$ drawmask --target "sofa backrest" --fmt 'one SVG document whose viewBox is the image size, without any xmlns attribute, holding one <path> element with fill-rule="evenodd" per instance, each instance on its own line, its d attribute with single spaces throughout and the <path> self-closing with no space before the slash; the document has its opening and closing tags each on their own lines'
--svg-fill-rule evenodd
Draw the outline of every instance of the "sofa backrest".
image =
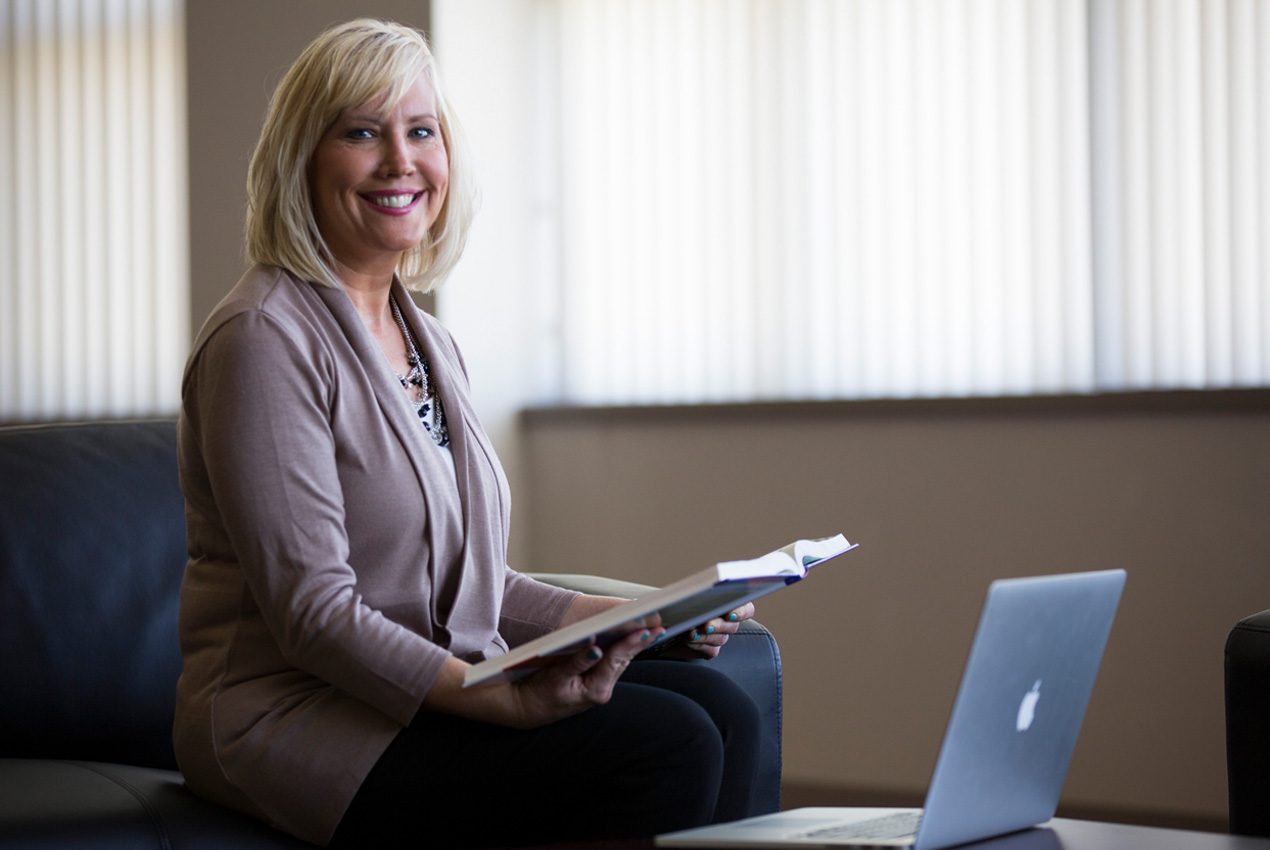
<svg viewBox="0 0 1270 850">
<path fill-rule="evenodd" d="M 0 666 L 0 757 L 75 758 L 174 768 L 171 739 L 175 683 L 181 667 L 177 631 L 178 597 L 185 559 L 183 502 L 178 480 L 174 420 L 0 428 Z"/>
</svg>

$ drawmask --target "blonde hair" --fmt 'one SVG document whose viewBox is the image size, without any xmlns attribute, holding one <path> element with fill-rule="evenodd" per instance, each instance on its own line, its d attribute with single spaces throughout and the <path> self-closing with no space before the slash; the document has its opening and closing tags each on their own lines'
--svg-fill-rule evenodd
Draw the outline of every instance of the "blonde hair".
<svg viewBox="0 0 1270 850">
<path fill-rule="evenodd" d="M 448 191 L 438 216 L 422 243 L 404 253 L 396 271 L 410 288 L 428 291 L 443 279 L 460 259 L 476 204 L 476 191 L 469 172 L 469 158 L 457 119 L 444 96 L 433 57 L 422 32 L 399 24 L 371 19 L 358 19 L 328 29 L 311 42 L 294 62 L 276 88 L 248 170 L 246 233 L 246 251 L 249 261 L 282 267 L 302 278 L 338 288 L 342 285 L 331 264 L 331 254 L 316 224 L 309 190 L 308 165 L 320 140 L 343 110 L 386 96 L 385 110 L 392 110 L 421 74 L 427 74 L 435 92 L 440 128 L 449 163 Z"/>
</svg>

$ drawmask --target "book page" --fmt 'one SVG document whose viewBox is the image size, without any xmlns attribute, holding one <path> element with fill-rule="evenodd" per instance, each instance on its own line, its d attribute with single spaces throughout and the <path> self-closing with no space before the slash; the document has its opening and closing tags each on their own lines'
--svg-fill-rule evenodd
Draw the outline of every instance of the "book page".
<svg viewBox="0 0 1270 850">
<path fill-rule="evenodd" d="M 803 569 L 827 558 L 835 556 L 855 548 L 859 544 L 851 544 L 841 533 L 832 537 L 810 540 L 798 540 L 781 550 L 787 554 Z"/>
</svg>

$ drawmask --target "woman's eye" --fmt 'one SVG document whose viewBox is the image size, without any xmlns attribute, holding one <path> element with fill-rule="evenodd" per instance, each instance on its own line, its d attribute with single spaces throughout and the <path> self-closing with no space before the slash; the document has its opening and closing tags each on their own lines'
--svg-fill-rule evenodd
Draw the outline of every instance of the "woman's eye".
<svg viewBox="0 0 1270 850">
<path fill-rule="evenodd" d="M 410 134 L 413 138 L 420 139 L 425 139 L 433 137 L 435 134 L 431 128 L 427 127 L 417 127 L 412 129 Z"/>
<path fill-rule="evenodd" d="M 356 140 L 372 138 L 372 133 L 369 129 L 363 128 L 354 128 L 347 131 L 345 135 L 346 138 Z"/>
</svg>

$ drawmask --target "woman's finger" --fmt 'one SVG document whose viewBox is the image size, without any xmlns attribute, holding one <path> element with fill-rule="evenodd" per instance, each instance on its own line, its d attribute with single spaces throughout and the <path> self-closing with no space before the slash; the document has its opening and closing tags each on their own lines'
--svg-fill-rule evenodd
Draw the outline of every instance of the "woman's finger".
<svg viewBox="0 0 1270 850">
<path fill-rule="evenodd" d="M 609 667 L 622 670 L 641 652 L 665 630 L 657 626 L 656 628 L 638 630 L 615 642 L 607 647 L 599 657 L 594 658 L 594 662 L 599 662 L 601 657 Z M 598 652 L 598 647 L 592 647 Z"/>
<path fill-rule="evenodd" d="M 646 629 L 635 632 L 612 644 L 602 654 L 602 662 L 596 658 L 596 666 L 583 676 L 587 692 L 591 699 L 597 703 L 607 702 L 613 686 L 636 656 L 644 649 L 664 630 L 658 627 L 653 629 Z"/>
<path fill-rule="evenodd" d="M 703 644 L 720 645 L 726 641 L 728 635 L 736 632 L 737 628 L 736 624 L 727 624 L 722 620 L 716 619 L 694 629 L 689 635 L 688 642 L 694 644 Z"/>
<path fill-rule="evenodd" d="M 603 657 L 603 652 L 597 645 L 593 644 L 587 648 L 574 653 L 570 659 L 569 666 L 572 673 L 576 675 L 582 675 L 597 665 Z"/>
</svg>

